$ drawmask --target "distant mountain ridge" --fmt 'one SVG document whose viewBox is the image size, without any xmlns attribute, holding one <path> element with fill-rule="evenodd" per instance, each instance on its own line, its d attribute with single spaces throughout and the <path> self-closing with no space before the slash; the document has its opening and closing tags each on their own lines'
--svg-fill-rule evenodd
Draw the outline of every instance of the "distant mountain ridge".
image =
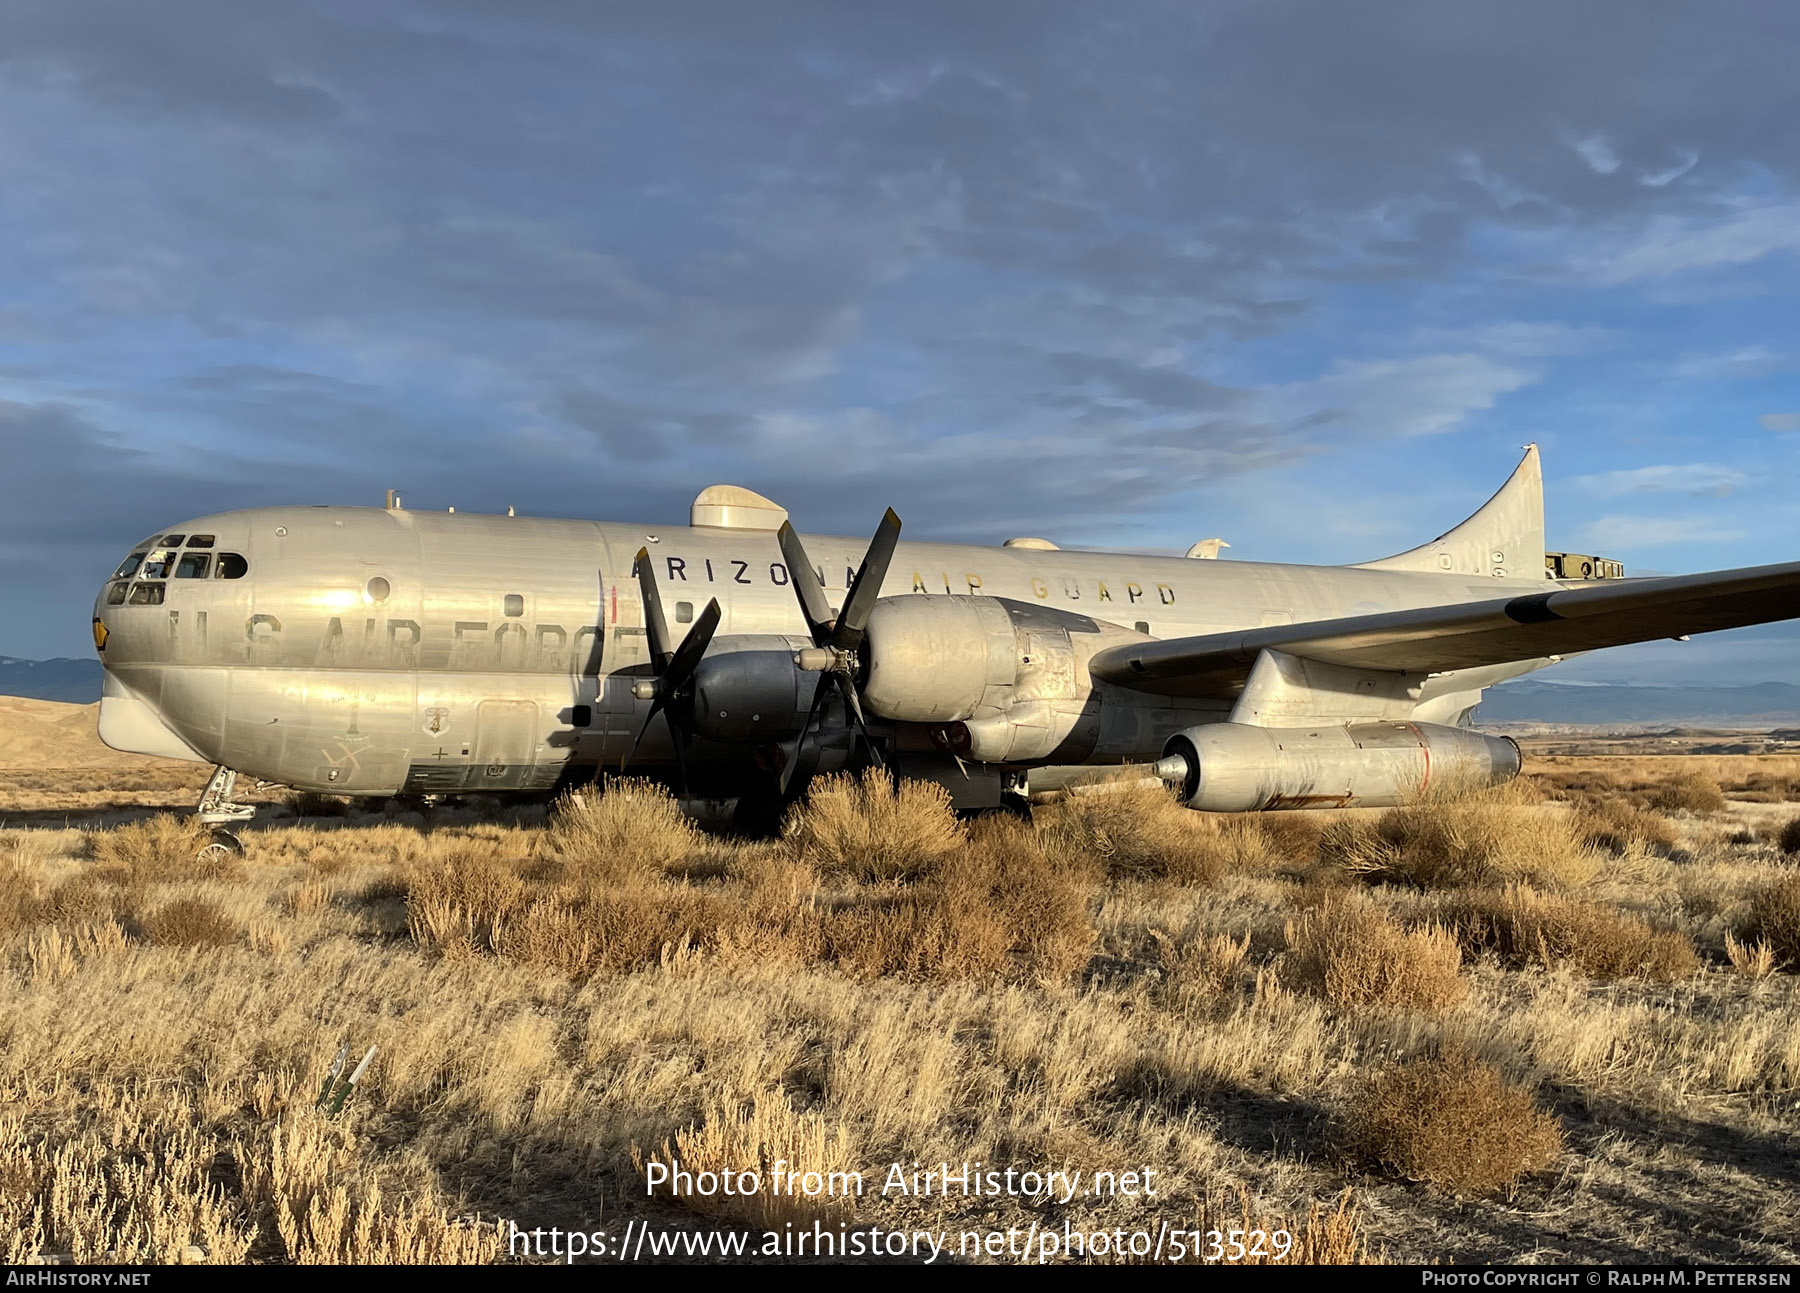
<svg viewBox="0 0 1800 1293">
<path fill-rule="evenodd" d="M 1789 725 L 1800 723 L 1800 686 L 1773 681 L 1741 686 L 1660 686 L 1625 684 L 1577 684 L 1525 679 L 1490 688 L 1473 719 L 1479 724 L 1510 723 L 1556 723 L 1586 725 L 1623 724 L 1672 724 Z"/>
<path fill-rule="evenodd" d="M 0 656 L 0 695 L 90 705 L 101 697 L 102 667 L 98 660 L 65 658 L 37 660 Z"/>
</svg>

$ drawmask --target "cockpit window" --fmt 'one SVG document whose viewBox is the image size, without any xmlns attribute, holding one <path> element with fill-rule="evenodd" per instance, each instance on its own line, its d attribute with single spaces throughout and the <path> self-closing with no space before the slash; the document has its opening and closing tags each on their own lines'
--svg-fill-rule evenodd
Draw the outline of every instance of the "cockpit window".
<svg viewBox="0 0 1800 1293">
<path fill-rule="evenodd" d="M 176 552 L 170 548 L 152 550 L 142 568 L 141 577 L 147 579 L 162 579 L 168 577 L 176 558 Z"/>
<path fill-rule="evenodd" d="M 166 535 L 162 538 L 162 546 L 174 548 L 182 545 L 185 537 L 183 534 L 177 533 Z"/>
<path fill-rule="evenodd" d="M 111 584 L 107 592 L 106 601 L 107 605 L 122 605 L 125 601 L 129 586 L 128 581 L 120 580 Z"/>
<path fill-rule="evenodd" d="M 142 550 L 134 552 L 121 563 L 115 572 L 114 578 L 128 578 L 136 572 L 147 553 Z"/>
<path fill-rule="evenodd" d="M 230 552 L 220 552 L 214 578 L 233 579 L 242 578 L 247 572 L 247 561 L 242 555 Z"/>
<path fill-rule="evenodd" d="M 215 536 L 210 534 L 195 534 L 188 538 L 186 546 L 191 549 L 200 548 L 210 549 L 214 546 Z"/>
<path fill-rule="evenodd" d="M 163 603 L 165 594 L 165 584 L 139 582 L 131 588 L 128 602 L 132 605 L 158 605 Z"/>
<path fill-rule="evenodd" d="M 210 554 L 189 552 L 181 556 L 175 571 L 175 577 L 181 579 L 203 579 L 207 577 L 211 560 Z"/>
</svg>

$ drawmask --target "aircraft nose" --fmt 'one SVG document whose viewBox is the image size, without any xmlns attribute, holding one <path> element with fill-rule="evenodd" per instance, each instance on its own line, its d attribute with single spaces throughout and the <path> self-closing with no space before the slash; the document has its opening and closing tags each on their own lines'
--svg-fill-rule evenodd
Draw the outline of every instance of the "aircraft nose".
<svg viewBox="0 0 1800 1293">
<path fill-rule="evenodd" d="M 237 583 L 249 570 L 241 539 L 205 519 L 153 535 L 132 547 L 98 592 L 91 625 L 96 649 L 107 666 L 205 658 L 209 612 L 236 601 L 246 586 Z"/>
</svg>

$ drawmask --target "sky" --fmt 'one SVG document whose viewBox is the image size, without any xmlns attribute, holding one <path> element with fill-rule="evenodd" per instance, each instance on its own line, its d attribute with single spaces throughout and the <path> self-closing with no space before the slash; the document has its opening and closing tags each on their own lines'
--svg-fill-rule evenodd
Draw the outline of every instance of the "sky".
<svg viewBox="0 0 1800 1293">
<path fill-rule="evenodd" d="M 863 534 L 891 504 L 915 536 L 983 542 L 1032 533 L 1070 545 L 1168 550 L 1223 535 L 1231 559 L 1338 563 L 1370 559 L 1430 539 L 1476 509 L 1533 441 L 1544 448 L 1551 546 L 1619 557 L 1633 573 L 1696 571 L 1800 557 L 1800 7 L 1782 0 L 1692 6 L 1655 0 L 1090 3 L 558 3 L 551 0 L 243 4 L 230 0 L 9 0 L 0 10 L 0 533 L 0 654 L 87 656 L 93 592 L 134 540 L 192 515 L 274 503 L 378 504 L 391 486 L 412 506 L 679 523 L 698 489 L 720 480 L 757 488 L 788 508 L 804 531 Z M 1547 675 L 1590 681 L 1800 680 L 1800 631 L 1770 628 L 1598 654 Z"/>
</svg>

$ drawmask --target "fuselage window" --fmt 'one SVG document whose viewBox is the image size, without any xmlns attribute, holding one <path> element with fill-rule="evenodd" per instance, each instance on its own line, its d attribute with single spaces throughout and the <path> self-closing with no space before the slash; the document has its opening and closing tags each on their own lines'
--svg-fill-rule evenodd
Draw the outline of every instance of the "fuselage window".
<svg viewBox="0 0 1800 1293">
<path fill-rule="evenodd" d="M 196 534 L 188 538 L 186 547 L 191 548 L 205 548 L 209 549 L 214 546 L 215 536 L 210 534 Z"/>
<path fill-rule="evenodd" d="M 180 547 L 184 541 L 185 535 L 177 533 L 163 536 L 161 546 L 172 548 Z"/>
<path fill-rule="evenodd" d="M 235 579 L 243 577 L 247 572 L 247 560 L 239 554 L 229 552 L 220 552 L 214 578 L 227 579 Z"/>
<path fill-rule="evenodd" d="M 140 550 L 133 553 L 121 563 L 115 572 L 114 577 L 119 579 L 128 578 L 135 573 L 141 564 L 148 552 Z"/>
<path fill-rule="evenodd" d="M 571 714 L 571 725 L 577 728 L 587 728 L 591 726 L 593 714 L 592 707 L 586 704 L 577 704 L 572 707 Z"/>
<path fill-rule="evenodd" d="M 189 552 L 181 556 L 175 572 L 175 578 L 196 579 L 203 579 L 207 577 L 211 560 L 210 554 Z"/>
<path fill-rule="evenodd" d="M 506 617 L 517 618 L 523 616 L 524 602 L 522 595 L 516 594 L 506 594 L 503 599 L 503 612 Z"/>
<path fill-rule="evenodd" d="M 168 577 L 175 562 L 176 552 L 170 549 L 159 549 L 151 552 L 142 569 L 141 577 L 147 579 L 162 579 Z"/>
<path fill-rule="evenodd" d="M 693 604 L 687 600 L 676 603 L 676 619 L 678 623 L 687 624 L 693 621 Z"/>
<path fill-rule="evenodd" d="M 132 587 L 129 597 L 129 605 L 158 605 L 163 603 L 166 587 L 160 583 L 149 583 L 141 582 Z"/>
<path fill-rule="evenodd" d="M 129 586 L 128 582 L 123 579 L 112 584 L 108 590 L 106 599 L 107 605 L 119 605 L 125 602 Z"/>
</svg>

